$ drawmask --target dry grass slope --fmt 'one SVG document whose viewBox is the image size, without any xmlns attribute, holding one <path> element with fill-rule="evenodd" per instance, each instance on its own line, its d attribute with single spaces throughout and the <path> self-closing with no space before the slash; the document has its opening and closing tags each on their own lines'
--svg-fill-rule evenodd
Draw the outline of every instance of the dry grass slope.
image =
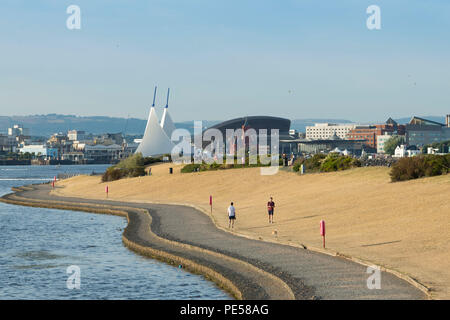
<svg viewBox="0 0 450 320">
<path fill-rule="evenodd" d="M 327 246 L 336 251 L 373 262 L 402 272 L 411 276 L 432 289 L 434 298 L 450 299 L 450 175 L 394 183 L 390 182 L 387 168 L 374 167 L 353 169 L 347 171 L 299 176 L 293 173 L 281 171 L 275 176 L 262 176 L 258 168 L 179 174 L 180 167 L 175 167 L 173 176 L 168 174 L 168 163 L 152 166 L 152 176 L 128 179 L 109 183 L 109 198 L 118 200 L 169 203 L 187 203 L 209 211 L 209 194 L 213 195 L 213 217 L 220 226 L 227 227 L 226 206 L 234 200 L 237 211 L 236 233 L 293 244 L 320 247 L 319 222 L 323 218 L 327 224 Z M 59 182 L 55 193 L 65 196 L 75 196 L 89 198 L 105 198 L 105 184 L 101 184 L 99 178 L 82 176 Z M 276 203 L 275 224 L 267 224 L 266 204 L 269 196 L 273 196 Z"/>
</svg>

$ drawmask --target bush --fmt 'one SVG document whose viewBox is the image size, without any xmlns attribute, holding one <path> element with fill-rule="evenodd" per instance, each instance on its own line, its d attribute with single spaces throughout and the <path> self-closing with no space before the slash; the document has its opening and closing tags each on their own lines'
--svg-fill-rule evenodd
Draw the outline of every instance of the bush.
<svg viewBox="0 0 450 320">
<path fill-rule="evenodd" d="M 199 171 L 223 170 L 226 169 L 240 168 L 257 167 L 269 166 L 272 164 L 265 164 L 261 163 L 259 156 L 256 160 L 257 163 L 253 164 L 249 164 L 249 157 L 247 156 L 245 160 L 245 164 L 242 164 L 240 158 L 234 157 L 233 163 L 227 164 L 225 155 L 221 164 L 215 162 L 208 164 L 204 162 L 201 164 L 195 164 L 193 163 L 185 165 L 181 170 L 181 173 L 189 173 Z M 280 159 L 280 165 L 282 165 L 282 159 Z"/>
<path fill-rule="evenodd" d="M 353 158 L 349 156 L 342 156 L 336 153 L 331 153 L 325 158 L 320 167 L 320 171 L 323 172 L 330 172 L 335 171 L 346 170 L 355 167 L 359 167 L 361 166 L 361 162 L 357 159 Z"/>
<path fill-rule="evenodd" d="M 358 159 L 348 156 L 343 156 L 336 153 L 331 153 L 327 155 L 323 154 L 317 154 L 312 157 L 307 159 L 304 158 L 300 158 L 296 160 L 293 166 L 293 171 L 298 172 L 303 163 L 306 172 L 330 172 L 349 169 L 355 167 L 360 167 L 361 163 Z"/>
<path fill-rule="evenodd" d="M 200 169 L 200 164 L 195 164 L 191 163 L 193 164 L 188 164 L 184 166 L 181 170 L 181 173 L 188 173 L 195 172 Z"/>
<path fill-rule="evenodd" d="M 315 154 L 313 157 L 309 158 L 302 158 L 304 157 L 299 158 L 295 161 L 293 166 L 293 170 L 297 172 L 300 170 L 300 167 L 303 163 L 305 170 L 305 171 L 312 172 L 316 172 L 320 171 L 320 169 L 322 162 L 326 157 L 326 155 L 324 154 Z"/>
<path fill-rule="evenodd" d="M 450 154 L 446 155 L 429 155 L 410 157 L 401 159 L 395 164 L 393 166 L 390 173 L 391 180 L 392 182 L 403 181 L 425 177 L 435 176 L 440 175 L 447 174 L 450 170 L 449 168 L 450 164 Z"/>
<path fill-rule="evenodd" d="M 125 172 L 124 171 L 118 168 L 113 167 L 109 167 L 103 175 L 102 178 L 102 182 L 105 182 L 118 180 L 125 176 Z"/>
<path fill-rule="evenodd" d="M 101 178 L 103 182 L 109 181 L 113 181 L 118 180 L 124 177 L 136 177 L 145 175 L 145 163 L 144 159 L 140 153 L 132 155 L 125 159 L 120 162 L 116 165 L 108 168 Z"/>
</svg>

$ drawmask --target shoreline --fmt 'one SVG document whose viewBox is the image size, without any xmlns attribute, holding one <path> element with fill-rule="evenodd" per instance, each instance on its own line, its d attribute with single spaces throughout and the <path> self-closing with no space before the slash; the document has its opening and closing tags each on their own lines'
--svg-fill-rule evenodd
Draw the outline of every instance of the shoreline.
<svg viewBox="0 0 450 320">
<path fill-rule="evenodd" d="M 7 195 L 1 200 L 13 204 L 45 207 L 121 215 L 127 217 L 128 225 L 123 234 L 124 244 L 132 250 L 154 258 L 159 258 L 168 262 L 184 264 L 189 271 L 202 274 L 235 297 L 245 299 L 285 299 L 344 298 L 357 299 L 359 295 L 367 298 L 369 293 L 341 292 L 332 287 L 330 291 L 337 291 L 336 296 L 324 297 L 321 294 L 317 295 L 317 288 L 306 285 L 291 275 L 285 273 L 283 280 L 278 276 L 284 272 L 277 273 L 277 268 L 248 258 L 243 261 L 242 257 L 233 257 L 230 253 L 225 254 L 219 249 L 200 247 L 172 236 L 164 234 L 164 230 L 157 230 L 156 235 L 153 221 L 160 222 L 153 209 L 148 210 L 144 213 L 142 208 L 137 208 L 138 204 L 132 202 L 128 203 L 112 201 L 104 201 L 88 199 L 79 199 L 75 205 L 72 198 L 47 196 L 43 196 L 50 191 L 49 186 L 42 185 L 38 186 L 17 188 L 13 189 L 16 193 Z M 152 225 L 147 229 L 161 241 L 165 243 L 166 249 L 157 251 L 148 243 L 139 243 L 138 239 L 132 239 L 140 232 L 145 222 L 136 223 L 132 220 L 142 219 L 146 215 L 150 220 L 146 222 Z M 386 298 L 401 287 L 407 292 L 393 298 L 410 298 L 415 299 L 426 298 L 423 293 L 413 292 L 418 289 L 406 288 L 410 285 L 399 279 L 394 284 L 395 290 L 386 295 L 382 294 L 379 298 Z M 240 278 L 216 264 L 211 264 L 211 259 L 233 264 L 232 269 L 246 276 Z M 271 245 L 258 240 L 252 240 L 265 247 L 270 247 L 282 251 L 284 245 L 278 244 Z M 193 260 L 185 256 L 180 258 L 179 253 L 187 250 L 191 253 L 197 252 Z M 173 246 L 180 246 L 183 250 L 179 250 L 177 255 L 173 255 Z M 277 288 L 268 294 L 266 291 L 275 284 Z M 210 217 L 201 212 L 195 211 L 204 216 L 213 224 Z M 339 257 L 330 257 L 334 263 L 338 263 Z M 229 237 L 239 238 L 238 236 L 227 233 Z M 145 204 L 140 204 L 148 207 L 153 205 Z M 135 215 L 140 209 L 141 215 Z M 254 280 L 263 277 L 265 280 Z M 300 252 L 306 250 L 296 249 Z M 41 189 L 37 194 L 36 189 Z M 34 197 L 29 196 L 34 192 Z M 22 195 L 27 195 L 26 199 Z M 299 283 L 301 287 L 296 287 Z"/>
<path fill-rule="evenodd" d="M 202 264 L 179 253 L 176 255 L 163 250 L 153 248 L 150 246 L 144 246 L 137 241 L 134 234 L 136 226 L 130 225 L 130 214 L 137 213 L 142 217 L 147 216 L 151 225 L 152 219 L 150 213 L 144 209 L 139 209 L 130 207 L 101 205 L 92 205 L 80 203 L 75 204 L 61 201 L 50 201 L 34 199 L 33 200 L 17 196 L 17 193 L 35 190 L 34 186 L 13 187 L 12 189 L 15 193 L 6 195 L 0 198 L 1 202 L 15 205 L 87 212 L 91 213 L 117 215 L 126 218 L 128 223 L 122 235 L 122 241 L 127 248 L 136 253 L 174 266 L 181 265 L 185 269 L 191 273 L 201 275 L 229 294 L 233 298 L 238 300 L 247 299 L 276 299 L 277 296 L 269 296 L 260 290 L 254 294 L 248 289 L 255 290 L 255 285 L 251 288 L 247 288 L 243 285 L 236 286 L 233 282 L 219 272 L 210 267 L 206 266 L 205 260 Z M 229 261 L 233 266 L 237 266 L 241 269 L 248 268 L 252 272 L 259 277 L 264 277 L 268 278 L 269 285 L 273 285 L 285 290 L 287 292 L 278 292 L 278 294 L 287 299 L 295 299 L 294 293 L 291 290 L 284 282 L 276 277 L 242 261 L 200 248 L 162 238 L 155 234 L 149 228 L 149 232 L 156 239 L 171 246 L 177 246 L 184 250 L 189 250 L 199 252 L 203 255 L 209 255 L 214 257 L 220 262 Z M 218 263 L 215 268 L 220 269 Z"/>
</svg>

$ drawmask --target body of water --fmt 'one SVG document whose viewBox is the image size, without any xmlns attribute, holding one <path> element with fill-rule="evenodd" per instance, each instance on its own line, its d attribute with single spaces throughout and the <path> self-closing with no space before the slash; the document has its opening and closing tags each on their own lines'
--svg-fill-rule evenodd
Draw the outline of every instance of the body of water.
<svg viewBox="0 0 450 320">
<path fill-rule="evenodd" d="M 0 299 L 230 299 L 228 295 L 202 277 L 151 259 L 137 255 L 123 246 L 121 236 L 127 222 L 121 217 L 78 212 L 16 206 L 0 203 Z M 107 165 L 75 165 L 73 166 L 0 166 L 0 195 L 10 193 L 10 187 L 49 181 L 59 174 L 69 174 L 103 172 Z M 79 275 L 80 287 L 71 289 L 76 283 L 73 278 Z M 67 283 L 70 276 L 69 287 Z"/>
</svg>

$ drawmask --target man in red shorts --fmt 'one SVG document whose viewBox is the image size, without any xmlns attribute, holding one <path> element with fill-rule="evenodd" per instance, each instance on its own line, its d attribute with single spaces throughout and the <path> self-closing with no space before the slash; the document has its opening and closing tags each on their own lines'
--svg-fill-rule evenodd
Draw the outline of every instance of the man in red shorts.
<svg viewBox="0 0 450 320">
<path fill-rule="evenodd" d="M 267 204 L 268 213 L 269 217 L 269 223 L 273 223 L 273 212 L 274 214 L 275 202 L 274 204 L 273 199 L 274 198 L 270 197 L 270 201 Z"/>
</svg>

